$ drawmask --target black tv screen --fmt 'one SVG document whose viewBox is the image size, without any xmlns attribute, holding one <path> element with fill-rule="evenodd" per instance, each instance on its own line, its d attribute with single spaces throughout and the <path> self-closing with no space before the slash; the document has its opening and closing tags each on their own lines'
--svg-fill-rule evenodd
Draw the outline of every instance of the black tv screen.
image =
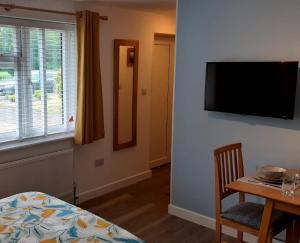
<svg viewBox="0 0 300 243">
<path fill-rule="evenodd" d="M 291 62 L 207 62 L 206 68 L 205 103 L 205 110 L 262 116 L 289 119 L 293 119 L 294 113 L 294 107 L 296 91 L 298 64 L 296 60 Z"/>
</svg>

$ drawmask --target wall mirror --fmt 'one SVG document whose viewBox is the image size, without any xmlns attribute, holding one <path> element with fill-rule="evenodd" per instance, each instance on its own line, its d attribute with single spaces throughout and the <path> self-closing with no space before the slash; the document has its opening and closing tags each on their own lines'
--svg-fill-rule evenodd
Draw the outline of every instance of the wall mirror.
<svg viewBox="0 0 300 243">
<path fill-rule="evenodd" d="M 116 39 L 114 42 L 114 113 L 113 150 L 116 151 L 136 145 L 137 127 L 137 92 L 138 70 L 139 41 L 133 40 L 122 40 Z"/>
</svg>

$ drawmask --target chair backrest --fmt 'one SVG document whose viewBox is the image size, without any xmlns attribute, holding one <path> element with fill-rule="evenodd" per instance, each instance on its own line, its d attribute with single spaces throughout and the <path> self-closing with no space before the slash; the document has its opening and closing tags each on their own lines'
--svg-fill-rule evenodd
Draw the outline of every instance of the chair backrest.
<svg viewBox="0 0 300 243">
<path fill-rule="evenodd" d="M 225 186 L 230 183 L 237 180 L 239 178 L 244 176 L 244 172 L 242 152 L 242 146 L 240 142 L 235 144 L 227 145 L 220 148 L 214 150 L 215 174 L 215 189 L 216 197 L 217 201 L 220 201 L 226 197 L 234 193 L 234 191 L 228 190 Z"/>
</svg>

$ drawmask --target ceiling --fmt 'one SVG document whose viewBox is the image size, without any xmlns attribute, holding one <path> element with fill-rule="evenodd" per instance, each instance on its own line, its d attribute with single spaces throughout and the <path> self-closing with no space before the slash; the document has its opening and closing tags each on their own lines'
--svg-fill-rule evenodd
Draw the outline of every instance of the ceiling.
<svg viewBox="0 0 300 243">
<path fill-rule="evenodd" d="M 84 2 L 96 2 L 110 4 L 124 6 L 130 6 L 148 8 L 156 8 L 175 9 L 176 7 L 176 0 L 75 0 L 73 1 Z"/>
</svg>

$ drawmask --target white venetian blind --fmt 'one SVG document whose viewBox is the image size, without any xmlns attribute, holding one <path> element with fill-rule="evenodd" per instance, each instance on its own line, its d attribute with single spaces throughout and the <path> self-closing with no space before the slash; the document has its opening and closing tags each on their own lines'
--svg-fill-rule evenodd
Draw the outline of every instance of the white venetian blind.
<svg viewBox="0 0 300 243">
<path fill-rule="evenodd" d="M 74 26 L 54 24 L 45 22 L 29 21 L 20 21 L 14 20 L 12 24 L 0 24 L 0 142 L 15 140 L 19 140 L 39 136 L 46 136 L 50 134 L 72 131 L 74 127 L 76 98 L 76 62 L 75 33 Z"/>
</svg>

